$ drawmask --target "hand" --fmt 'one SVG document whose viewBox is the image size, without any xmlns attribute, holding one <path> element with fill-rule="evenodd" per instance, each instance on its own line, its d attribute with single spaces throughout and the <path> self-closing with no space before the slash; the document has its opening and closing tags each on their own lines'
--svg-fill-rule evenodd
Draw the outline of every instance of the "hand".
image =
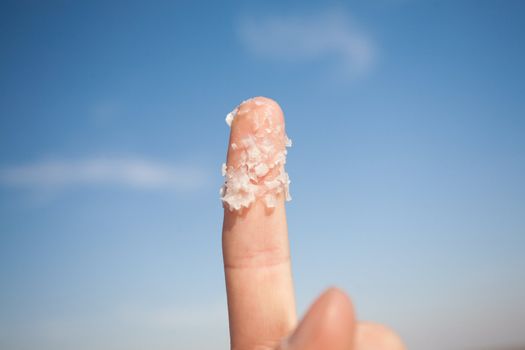
<svg viewBox="0 0 525 350">
<path fill-rule="evenodd" d="M 300 323 L 297 324 L 284 200 L 282 193 L 277 198 L 276 207 L 269 210 L 259 197 L 248 209 L 240 211 L 225 209 L 222 241 L 227 292 L 231 346 L 233 350 L 398 350 L 405 349 L 397 334 L 380 324 L 356 321 L 353 307 L 350 299 L 344 292 L 336 288 L 331 288 L 324 292 L 312 305 Z M 238 141 L 239 135 L 250 128 L 249 112 L 244 119 L 233 121 L 230 143 Z M 279 115 L 273 117 L 284 126 L 282 112 L 277 108 Z M 233 165 L 236 157 L 231 155 L 229 150 L 228 164 Z M 244 105 L 254 103 L 252 99 L 242 105 L 247 109 L 257 107 Z M 274 101 L 263 99 L 264 103 L 271 103 L 278 107 Z"/>
</svg>

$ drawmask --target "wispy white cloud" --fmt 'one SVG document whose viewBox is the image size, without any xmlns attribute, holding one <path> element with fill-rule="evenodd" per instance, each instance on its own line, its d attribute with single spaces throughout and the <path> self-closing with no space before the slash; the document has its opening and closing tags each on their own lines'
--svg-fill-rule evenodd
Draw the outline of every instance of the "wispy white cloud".
<svg viewBox="0 0 525 350">
<path fill-rule="evenodd" d="M 44 160 L 18 165 L 0 167 L 0 185 L 8 187 L 24 188 L 42 190 L 55 190 L 64 188 L 84 186 L 108 186 L 147 190 L 153 190 L 157 189 L 182 191 L 196 189 L 206 184 L 207 178 L 203 170 L 193 166 L 188 166 L 150 160 L 138 157 L 97 157 L 78 160 Z"/>
<path fill-rule="evenodd" d="M 377 49 L 372 40 L 347 12 L 335 9 L 308 15 L 270 16 L 263 17 L 255 16 L 245 16 L 240 22 L 238 28 L 239 37 L 246 48 L 254 54 L 263 58 L 292 62 L 331 58 L 335 60 L 344 73 L 352 75 L 360 75 L 369 71 L 373 66 L 377 57 Z"/>
</svg>

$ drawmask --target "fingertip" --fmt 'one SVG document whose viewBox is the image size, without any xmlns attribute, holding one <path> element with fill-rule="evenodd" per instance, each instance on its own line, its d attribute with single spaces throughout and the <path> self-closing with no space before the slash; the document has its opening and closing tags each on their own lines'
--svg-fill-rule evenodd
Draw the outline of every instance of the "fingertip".
<svg viewBox="0 0 525 350">
<path fill-rule="evenodd" d="M 291 142 L 285 132 L 283 112 L 278 104 L 274 100 L 264 97 L 256 97 L 243 102 L 226 117 L 227 123 L 231 126 L 231 130 L 226 163 L 223 167 L 225 182 L 221 192 L 221 197 L 226 206 L 232 211 L 240 212 L 251 207 L 253 203 L 259 200 L 263 201 L 267 208 L 274 208 L 283 200 L 290 200 L 289 189 L 290 180 L 284 168 L 287 153 L 286 148 L 291 146 Z"/>
<path fill-rule="evenodd" d="M 333 337 L 346 338 L 354 327 L 355 321 L 355 314 L 353 304 L 347 294 L 342 290 L 336 287 L 330 287 L 319 297 L 318 301 L 324 310 L 323 315 L 324 319 L 323 330 L 324 335 L 330 335 Z"/>
<path fill-rule="evenodd" d="M 278 103 L 274 100 L 266 97 L 258 96 L 242 102 L 234 111 L 231 117 L 232 138 L 233 140 L 247 135 L 248 134 L 257 134 L 264 135 L 264 132 L 270 131 L 273 132 L 277 131 L 278 132 L 282 131 L 284 127 L 284 116 L 281 108 Z"/>
<path fill-rule="evenodd" d="M 341 289 L 335 286 L 331 286 L 321 294 L 320 298 L 325 298 L 331 301 L 331 303 L 337 304 L 345 308 L 350 310 L 353 315 L 354 308 L 353 310 L 353 304 L 348 294 Z"/>
<path fill-rule="evenodd" d="M 289 348 L 294 349 L 308 350 L 321 349 L 346 350 L 350 348 L 353 342 L 355 325 L 355 320 L 354 309 L 351 301 L 345 292 L 337 288 L 332 287 L 325 291 L 313 304 L 288 342 Z"/>
</svg>

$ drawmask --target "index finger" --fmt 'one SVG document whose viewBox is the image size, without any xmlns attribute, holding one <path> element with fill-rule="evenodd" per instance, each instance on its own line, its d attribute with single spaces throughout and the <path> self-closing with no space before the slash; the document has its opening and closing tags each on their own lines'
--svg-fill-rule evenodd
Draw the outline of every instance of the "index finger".
<svg viewBox="0 0 525 350">
<path fill-rule="evenodd" d="M 290 333 L 296 322 L 296 316 L 284 200 L 288 198 L 288 176 L 283 168 L 286 158 L 286 147 L 290 143 L 285 133 L 283 113 L 277 103 L 267 98 L 259 97 L 243 102 L 226 120 L 232 125 L 226 165 L 223 170 L 226 179 L 222 192 L 224 207 L 223 242 L 223 255 L 227 290 L 231 345 L 232 349 L 247 349 L 262 346 L 271 346 Z"/>
</svg>

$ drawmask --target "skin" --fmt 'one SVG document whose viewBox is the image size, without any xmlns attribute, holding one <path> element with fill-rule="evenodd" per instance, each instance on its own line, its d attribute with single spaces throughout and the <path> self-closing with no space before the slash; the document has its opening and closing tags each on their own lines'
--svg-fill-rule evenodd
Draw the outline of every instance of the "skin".
<svg viewBox="0 0 525 350">
<path fill-rule="evenodd" d="M 405 348 L 400 338 L 392 331 L 386 327 L 375 323 L 357 321 L 351 300 L 344 292 L 336 288 L 330 288 L 318 297 L 301 321 L 297 321 L 286 218 L 284 195 L 278 195 L 276 208 L 267 209 L 262 200 L 258 199 L 247 209 L 239 211 L 231 211 L 225 206 L 222 240 L 225 275 L 227 289 L 231 350 L 266 350 L 270 349 L 289 350 L 401 350 Z M 282 111 L 275 101 L 262 97 L 258 97 L 242 104 L 231 126 L 230 142 L 240 143 L 241 138 L 253 131 L 255 123 L 262 113 L 267 113 L 272 120 L 273 127 L 279 125 L 284 129 L 284 120 Z M 228 146 L 227 164 L 235 167 L 239 159 L 239 153 Z M 275 136 L 274 141 L 280 147 L 284 147 L 281 138 Z"/>
</svg>

